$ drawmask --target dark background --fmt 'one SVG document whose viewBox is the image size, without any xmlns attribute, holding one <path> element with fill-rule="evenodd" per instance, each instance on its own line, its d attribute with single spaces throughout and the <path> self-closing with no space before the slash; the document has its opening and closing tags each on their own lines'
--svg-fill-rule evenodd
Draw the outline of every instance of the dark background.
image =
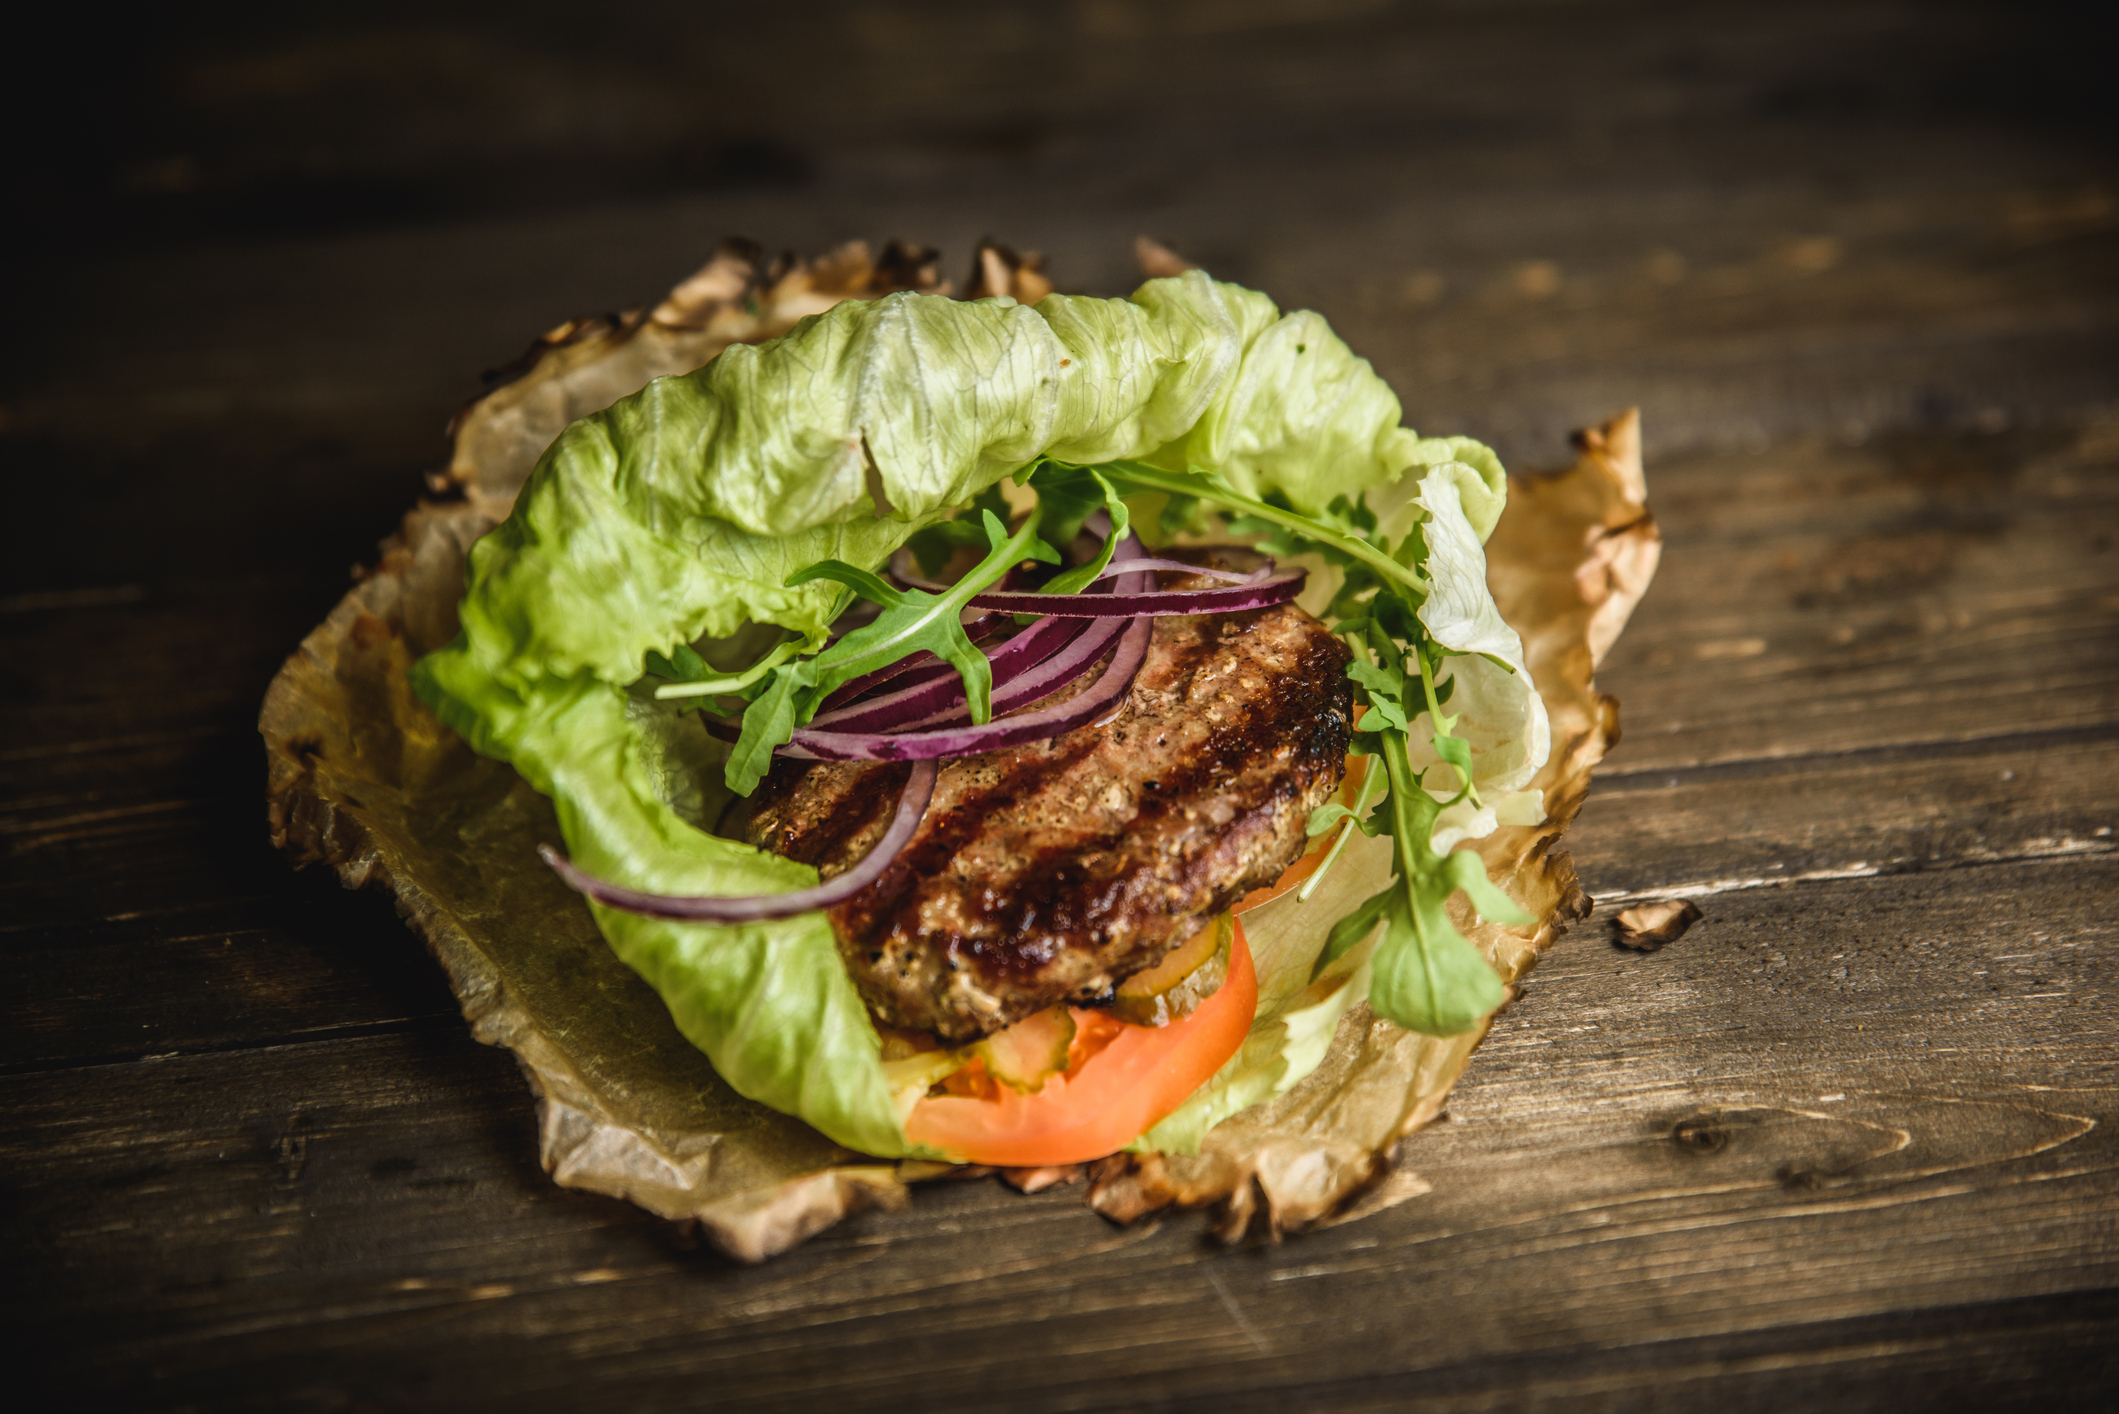
<svg viewBox="0 0 2119 1414">
<path fill-rule="evenodd" d="M 1867 1406 L 1890 1400 L 2095 1406 L 2113 1392 L 2115 1222 L 2112 801 L 2119 796 L 2119 174 L 2108 37 L 2081 6 L 1888 3 L 1051 2 L 1025 5 L 328 5 L 54 11 L 8 67 L 11 210 L 0 414 L 0 941 L 9 971 L 0 1059 L 9 1338 L 68 1406 L 398 1408 L 442 1403 L 1128 1406 Z M 1625 699 L 1628 736 L 1570 841 L 1603 910 L 1555 955 L 1410 1160 L 1437 1191 L 1360 1225 L 1221 1257 L 1186 1223 L 1119 1233 L 1058 1192 L 1030 1199 L 969 1185 L 834 1230 L 762 1272 L 736 1271 L 626 1206 L 555 1189 L 537 1172 L 528 1100 L 507 1058 L 470 1043 L 443 983 L 383 903 L 289 871 L 265 847 L 254 714 L 266 681 L 444 460 L 446 419 L 543 328 L 653 299 L 732 233 L 796 251 L 899 236 L 937 246 L 960 283 L 982 235 L 1041 251 L 1063 289 L 1124 292 L 1137 233 L 1331 320 L 1400 391 L 1412 426 L 1488 438 L 1513 467 L 1564 462 L 1567 430 L 1641 404 L 1666 567 L 1601 683 Z M 1659 959 L 1620 958 L 1602 940 L 1612 900 L 1701 889 L 1709 921 Z M 1816 1129 L 1828 1094 L 1909 1141 L 1896 1158 L 1827 1163 Z M 1731 1115 L 1729 1148 L 1672 1159 L 1685 1115 Z"/>
<path fill-rule="evenodd" d="M 2112 146 L 2107 49 L 2080 7 L 2038 5 L 1494 3 L 1078 2 L 1020 5 L 366 5 L 169 7 L 111 24 L 83 7 L 13 75 L 17 258 L 10 263 L 4 474 L 64 516 L 93 505 L 144 576 L 176 572 L 198 557 L 201 517 L 219 496 L 272 494 L 283 525 L 223 546 L 262 568 L 361 556 L 439 455 L 438 425 L 491 368 L 565 314 L 624 308 L 666 288 L 727 233 L 807 252 L 853 237 L 923 240 L 963 267 L 983 234 L 1044 251 L 1064 287 L 1120 293 L 1135 283 L 1130 240 L 1147 231 L 1218 273 L 1325 312 L 1402 388 L 1411 424 L 1488 437 L 1510 462 L 1553 456 L 1562 433 L 1659 387 L 1647 434 L 1655 453 L 1824 427 L 1952 425 L 2003 393 L 2055 409 L 2104 396 L 2110 337 L 2031 370 L 2004 337 L 1978 371 L 1921 369 L 1932 386 L 1853 386 L 1844 375 L 1962 332 L 1896 327 L 1919 288 L 1877 289 L 1863 301 L 1686 288 L 1608 328 L 1617 285 L 1785 257 L 1887 247 L 1905 281 L 1997 277 L 2052 322 L 2110 267 L 2066 238 L 2104 229 Z M 102 578 L 36 514 L 16 515 L 3 550 L 8 579 L 36 589 Z M 1815 366 L 1772 371 L 1803 383 L 1759 400 L 1758 336 L 1853 317 L 1862 339 L 1821 341 Z M 1478 309 L 1479 297 L 1559 255 L 1560 319 L 1548 297 Z M 2047 240 L 2028 252 L 2006 238 L 2011 200 Z M 1548 331 L 1528 361 L 1508 338 L 1527 319 Z"/>
</svg>

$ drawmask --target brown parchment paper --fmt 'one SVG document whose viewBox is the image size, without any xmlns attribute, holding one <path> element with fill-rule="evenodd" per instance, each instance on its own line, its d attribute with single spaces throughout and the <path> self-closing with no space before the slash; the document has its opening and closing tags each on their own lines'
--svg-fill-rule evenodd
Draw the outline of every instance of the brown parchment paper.
<svg viewBox="0 0 2119 1414">
<path fill-rule="evenodd" d="M 695 1222 L 712 1244 L 736 1260 L 760 1261 L 862 1208 L 906 1204 L 908 1182 L 966 1170 L 874 1160 L 842 1149 L 802 1123 L 738 1097 L 676 1031 L 658 997 L 608 950 L 581 902 L 536 858 L 536 844 L 560 839 L 550 806 L 504 764 L 478 758 L 411 696 L 406 675 L 413 659 L 453 638 L 467 548 L 504 515 L 536 459 L 564 426 L 663 375 L 695 369 L 731 343 L 771 338 L 832 303 L 908 288 L 945 292 L 931 252 L 893 244 L 878 258 L 856 243 L 815 261 L 764 263 L 755 247 L 732 241 L 655 308 L 559 325 L 454 422 L 452 461 L 363 578 L 275 677 L 262 707 L 272 839 L 296 864 L 328 863 L 348 887 L 383 887 L 444 968 L 477 1039 L 513 1051 L 538 1103 L 542 1162 L 558 1183 L 623 1198 L 667 1218 Z M 1645 507 L 1636 422 L 1631 413 L 1581 435 L 1577 466 L 1558 477 L 1518 479 L 1489 551 L 1489 578 L 1506 618 L 1523 632 L 1532 673 L 1553 717 L 1553 758 L 1541 777 L 1551 819 L 1536 830 L 1505 830 L 1481 844 L 1491 875 L 1542 921 L 1533 929 L 1505 930 L 1458 920 L 1512 981 L 1587 907 L 1567 858 L 1550 849 L 1585 797 L 1590 769 L 1616 739 L 1616 704 L 1595 694 L 1590 675 L 1652 575 L 1659 541 Z M 1095 1167 L 1089 1201 L 1119 1222 L 1172 1206 L 1216 1206 L 1219 1234 L 1288 1230 L 1360 1215 L 1423 1191 L 1401 1160 L 1400 1140 L 1435 1117 L 1480 1035 L 1437 1040 L 1412 1036 L 1356 1007 L 1342 1021 L 1322 1066 L 1283 1097 L 1217 1126 L 1200 1156 L 1118 1156 Z M 1034 260 L 989 243 L 977 252 L 968 293 L 1038 298 L 1050 288 Z M 1079 1175 L 1065 1169 L 1007 1174 L 1029 1190 Z"/>
</svg>

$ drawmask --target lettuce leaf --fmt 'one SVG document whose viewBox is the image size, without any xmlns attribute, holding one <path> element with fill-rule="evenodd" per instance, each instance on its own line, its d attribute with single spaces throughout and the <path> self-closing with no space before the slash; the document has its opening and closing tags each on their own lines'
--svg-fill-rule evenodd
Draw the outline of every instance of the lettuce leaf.
<svg viewBox="0 0 2119 1414">
<path fill-rule="evenodd" d="M 820 647 L 839 588 L 799 573 L 828 559 L 873 570 L 910 536 L 1042 457 L 1077 464 L 1128 460 L 1203 471 L 1245 494 L 1320 513 L 1335 498 L 1394 482 L 1407 468 L 1449 461 L 1492 494 L 1464 501 L 1474 529 L 1498 516 L 1498 463 L 1478 444 L 1435 446 L 1399 425 L 1400 405 L 1387 386 L 1312 313 L 1280 314 L 1266 297 L 1192 273 L 1150 282 L 1124 301 L 1051 295 L 1032 308 L 1004 299 L 963 302 L 909 293 L 837 305 L 769 344 L 732 347 L 699 371 L 665 379 L 567 429 L 539 461 L 508 519 L 471 549 L 458 640 L 415 665 L 415 687 L 447 724 L 553 798 L 569 853 L 585 870 L 631 887 L 681 895 L 795 890 L 815 882 L 814 870 L 707 833 L 683 813 L 626 691 L 649 659 L 756 624 L 777 625 Z M 842 1144 L 882 1156 L 907 1152 L 879 1060 L 879 1041 L 821 914 L 740 927 L 668 922 L 598 910 L 612 948 L 659 991 L 678 1026 L 741 1094 L 800 1116 Z"/>
<path fill-rule="evenodd" d="M 1358 839 L 1319 893 L 1305 900 L 1290 892 L 1244 915 L 1242 921 L 1259 982 L 1258 1010 L 1242 1047 L 1198 1092 L 1129 1147 L 1138 1152 L 1197 1153 L 1208 1131 L 1226 1118 L 1290 1090 L 1320 1065 L 1342 1014 L 1369 992 L 1370 971 L 1365 949 L 1320 970 L 1316 965 L 1331 923 L 1388 882 L 1392 868 L 1389 840 Z"/>
<path fill-rule="evenodd" d="M 1453 711 L 1452 733 L 1469 747 L 1472 790 L 1461 801 L 1433 791 L 1445 804 L 1434 827 L 1432 849 L 1444 857 L 1463 842 L 1487 836 L 1502 824 L 1535 825 L 1545 819 L 1540 793 L 1525 788 L 1550 755 L 1550 725 L 1544 704 L 1531 679 L 1519 634 L 1503 620 L 1486 583 L 1483 542 L 1499 512 L 1487 483 L 1464 463 L 1449 463 L 1423 476 L 1414 501 L 1427 515 L 1419 530 L 1426 546 L 1432 592 L 1416 614 L 1435 642 L 1456 655 L 1446 660 L 1436 687 Z M 1416 774 L 1439 762 L 1433 722 L 1424 712 L 1407 732 L 1408 756 Z"/>
</svg>

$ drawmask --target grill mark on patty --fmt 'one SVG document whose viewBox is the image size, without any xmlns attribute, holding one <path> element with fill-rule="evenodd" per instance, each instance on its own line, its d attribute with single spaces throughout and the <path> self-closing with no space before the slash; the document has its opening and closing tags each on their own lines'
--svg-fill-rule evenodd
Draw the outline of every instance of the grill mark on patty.
<svg viewBox="0 0 2119 1414">
<path fill-rule="evenodd" d="M 751 844 L 817 868 L 827 878 L 852 866 L 885 831 L 912 769 L 908 763 L 880 763 L 865 769 L 860 790 L 848 792 L 829 791 L 829 781 L 813 779 L 812 763 L 778 760 L 754 796 L 747 836 Z M 822 785 L 829 793 L 812 800 Z"/>
<path fill-rule="evenodd" d="M 1027 975 L 1050 961 L 1059 946 L 1086 947 L 1122 913 L 1129 900 L 1119 868 L 1129 861 L 1109 850 L 1086 851 L 1055 845 L 1045 848 L 1006 893 L 983 892 L 975 918 L 993 930 L 949 941 L 951 954 L 970 954 L 992 969 Z M 1209 739 L 1216 750 L 1158 770 L 1157 789 L 1133 796 L 1135 811 L 1128 833 L 1150 833 L 1231 774 L 1234 764 L 1261 745 L 1262 731 L 1222 734 Z M 1164 666 L 1179 681 L 1191 677 L 1201 660 L 1211 657 L 1211 645 L 1196 643 L 1175 646 Z M 1019 775 L 1055 774 L 1097 750 L 1103 743 L 1086 738 L 1062 761 L 1039 764 Z M 992 941 L 1040 935 L 1052 943 L 1044 948 L 1025 948 Z M 1125 745 L 1129 712 L 1108 730 L 1112 746 Z M 1170 905 L 1199 907 L 1203 901 L 1193 891 L 1165 899 Z M 918 873 L 917 861 L 896 881 L 902 890 L 911 886 Z M 988 793 L 988 798 L 1004 802 L 1014 797 L 1005 784 Z M 888 874 L 869 892 L 882 894 L 894 880 Z M 1258 824 L 1254 807 L 1236 824 Z M 1217 844 L 1239 845 L 1243 842 L 1223 834 Z M 973 819 L 963 834 L 966 839 L 981 826 Z M 1245 726 L 1257 726 L 1258 718 L 1247 714 Z M 952 855 L 961 839 L 949 843 Z M 1153 898 L 1138 901 L 1152 908 Z"/>
<path fill-rule="evenodd" d="M 830 914 L 850 975 L 881 1018 L 957 1042 L 976 1038 L 1061 1000 L 1094 999 L 1175 947 L 1243 894 L 1277 877 L 1306 848 L 1306 815 L 1335 789 L 1343 772 L 1350 714 L 1345 650 L 1316 620 L 1289 605 L 1245 614 L 1158 620 L 1149 655 L 1118 717 L 1050 740 L 949 762 L 918 834 L 875 884 Z M 883 831 L 909 769 L 902 764 L 782 763 L 754 797 L 747 834 L 753 842 L 815 865 L 828 878 L 857 862 Z"/>
<path fill-rule="evenodd" d="M 918 928 L 919 882 L 948 873 L 974 904 L 969 915 L 980 922 L 1025 932 L 1035 926 L 1035 903 L 1027 900 L 1022 886 L 1003 894 L 980 888 L 957 867 L 959 854 L 983 831 L 994 814 L 1033 791 L 1026 788 L 1047 777 L 1062 774 L 1097 751 L 1100 742 L 1090 733 L 1068 733 L 1045 752 L 995 763 L 996 777 L 976 794 L 966 794 L 912 842 L 886 874 L 834 915 L 855 936 L 870 935 L 885 923 L 895 929 Z M 1050 959 L 1009 951 L 989 953 L 974 946 L 970 950 L 1003 970 L 1028 971 Z M 1045 852 L 1048 860 L 1070 858 L 1067 850 L 1056 846 Z M 1030 902 L 1032 917 L 1021 917 L 1022 909 L 1005 907 L 1011 902 Z M 960 951 L 966 939 L 952 939 L 948 945 L 952 955 Z"/>
</svg>

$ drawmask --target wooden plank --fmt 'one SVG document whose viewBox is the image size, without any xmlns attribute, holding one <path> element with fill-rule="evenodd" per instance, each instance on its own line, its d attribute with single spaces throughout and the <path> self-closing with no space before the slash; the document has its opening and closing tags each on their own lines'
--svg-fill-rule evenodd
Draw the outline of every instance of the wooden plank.
<svg viewBox="0 0 2119 1414">
<path fill-rule="evenodd" d="M 152 784 L 151 778 L 115 782 L 69 802 L 47 802 L 15 816 L 12 846 L 0 875 L 0 898 L 6 899 L 7 932 L 76 925 L 159 912 L 183 912 L 278 892 L 290 886 L 286 865 L 270 852 L 253 785 L 259 776 L 250 741 L 213 736 L 182 743 L 187 766 L 205 765 L 213 774 L 186 771 L 194 791 L 137 789 Z"/>
<path fill-rule="evenodd" d="M 0 931 L 0 950 L 12 980 L 0 1008 L 0 1073 L 270 1045 L 331 1035 L 405 1029 L 463 1032 L 460 1008 L 437 968 L 380 895 L 348 895 L 322 872 L 304 878 L 274 880 L 274 891 L 245 899 L 142 911 L 75 924 Z"/>
<path fill-rule="evenodd" d="M 1922 746 L 1703 767 L 1602 773 L 1567 840 L 1586 888 L 1599 898 L 1708 894 L 1814 878 L 1918 871 L 2025 858 L 2109 854 L 2119 822 L 2119 725 L 2079 732 L 1983 738 L 1957 747 Z"/>
<path fill-rule="evenodd" d="M 1489 437 L 1514 464 L 1547 460 L 1568 429 L 1642 403 L 1652 462 L 1671 453 L 1754 447 L 1805 435 L 1972 430 L 2001 414 L 2017 426 L 2063 424 L 2097 413 L 2110 394 L 2115 210 L 2081 194 L 2103 176 L 2033 147 L 1955 154 L 1946 165 L 1896 140 L 1863 154 L 1887 172 L 1859 190 L 1821 189 L 1794 169 L 1763 173 L 1603 161 L 1564 184 L 1481 170 L 1438 172 L 1436 148 L 1369 149 L 1321 163 L 1311 151 L 1246 153 L 1242 172 L 1211 163 L 1152 212 L 1142 212 L 1118 177 L 1101 174 L 1088 191 L 958 186 L 925 193 L 837 189 L 659 201 L 496 224 L 446 225 L 100 261 L 85 293 L 101 340 L 74 337 L 10 407 L 12 434 L 0 447 L 42 506 L 113 521 L 109 553 L 150 577 L 182 571 L 200 534 L 239 537 L 245 558 L 291 567 L 305 550 L 355 558 L 440 455 L 435 431 L 489 368 L 561 318 L 640 303 L 682 276 L 725 233 L 811 250 L 848 238 L 905 235 L 941 246 L 955 265 L 983 232 L 1046 248 L 1063 285 L 1106 294 L 1132 288 L 1131 241 L 1144 224 L 1230 277 L 1323 312 L 1399 388 L 1414 426 Z M 25 533 L 11 558 L 80 585 L 79 551 Z M 207 476 L 229 497 L 208 512 L 192 490 Z M 1454 182 L 1448 221 L 1435 219 L 1436 184 Z M 69 483 L 38 477 L 52 463 L 90 472 Z M 1132 160 L 1128 131 L 1100 156 Z M 285 536 L 288 523 L 314 528 L 301 544 Z M 244 514 L 273 498 L 277 518 Z"/>
<path fill-rule="evenodd" d="M 361 1028 L 462 1023 L 440 976 L 379 897 L 347 895 L 324 873 L 298 879 L 268 845 L 261 801 L 264 762 L 253 724 L 265 682 L 344 585 L 312 574 L 139 585 L 13 601 L 0 616 L 18 692 L 0 710 L 0 938 L 12 982 L 0 1004 L 0 1071 L 198 1050 Z"/>
<path fill-rule="evenodd" d="M 149 909 L 178 909 L 276 891 L 287 877 L 264 843 L 262 750 L 255 732 L 256 708 L 273 673 L 344 589 L 343 579 L 307 577 L 254 577 L 105 587 L 91 594 L 35 595 L 0 614 L 0 634 L 15 687 L 0 711 L 0 915 L 8 929 L 81 922 Z"/>
<path fill-rule="evenodd" d="M 1542 460 L 1568 428 L 1643 402 L 1652 454 L 1843 431 L 1972 427 L 1987 413 L 2065 422 L 2109 399 L 2115 266 L 2107 165 L 2042 104 L 2059 101 L 2048 27 L 2008 15 L 1819 3 L 1734 15 L 1715 27 L 1636 4 L 1584 6 L 1525 25 L 1483 14 L 1278 14 L 1192 32 L 1176 20 L 864 11 L 833 21 L 726 20 L 728 40 L 653 58 L 627 46 L 590 80 L 576 62 L 583 37 L 522 15 L 475 66 L 456 63 L 449 39 L 353 24 L 359 54 L 324 63 L 314 35 L 197 34 L 151 63 L 191 150 L 172 159 L 160 123 L 126 129 L 146 150 L 69 172 L 96 205 L 120 196 L 126 244 L 53 260 L 36 373 L 11 390 L 0 459 L 38 505 L 5 559 L 74 586 L 98 553 L 151 578 L 184 568 L 202 535 L 284 565 L 307 553 L 358 556 L 438 455 L 432 432 L 489 367 L 560 318 L 638 303 L 680 277 L 721 234 L 747 232 L 777 248 L 900 235 L 941 244 L 955 270 L 984 232 L 1047 249 L 1069 286 L 1112 292 L 1132 285 L 1131 239 L 1144 225 L 1228 274 L 1326 312 L 1401 388 L 1416 426 L 1495 437 L 1512 460 Z M 802 155 L 803 182 L 699 186 L 699 157 L 735 140 Z M 293 131 L 351 159 L 335 220 L 288 223 L 286 185 L 330 181 L 296 161 Z M 1970 113 L 1962 71 L 2007 63 L 2042 80 L 2017 86 L 2007 129 Z M 581 127 L 495 122 L 462 133 L 454 114 L 503 111 L 523 93 L 564 94 Z M 345 93 L 381 82 L 397 122 L 344 131 Z M 748 55 L 802 53 L 803 84 L 762 81 Z M 419 219 L 363 199 L 409 185 L 442 202 Z M 104 544 L 83 548 L 30 529 L 56 521 L 105 525 Z M 1192 60 L 1143 72 L 1132 46 L 1154 38 Z M 594 202 L 553 213 L 569 181 L 594 181 Z M 1069 78 L 1024 92 L 1021 65 Z M 139 185 L 174 162 L 184 182 Z M 815 35 L 863 36 L 842 50 Z"/>
<path fill-rule="evenodd" d="M 1877 170 L 1856 190 L 1753 169 L 1674 172 L 1629 153 L 1561 188 L 1474 176 L 1453 220 L 1423 219 L 1432 191 L 1405 186 L 1397 202 L 1346 214 L 1326 231 L 1300 219 L 1249 234 L 1253 280 L 1288 303 L 1319 307 L 1400 391 L 1414 426 L 1467 431 L 1493 441 L 1513 464 L 1534 464 L 1557 436 L 1615 406 L 1642 405 L 1651 468 L 1669 454 L 1750 451 L 1808 436 L 1850 438 L 2066 425 L 2107 407 L 2115 287 L 2110 260 L 2117 209 L 2086 219 L 2056 173 L 1986 165 L 2000 154 L 1957 153 L 1943 165 L 1918 145 L 1881 139 L 1862 154 Z"/>
<path fill-rule="evenodd" d="M 1636 771 L 2107 724 L 2119 718 L 2119 562 L 2110 528 L 2119 512 L 2119 435 L 2096 425 L 2051 443 L 1921 439 L 1850 448 L 1811 442 L 1746 456 L 1677 460 L 1650 468 L 1651 498 L 1667 540 L 1658 579 L 1599 675 L 1599 686 L 1621 697 L 1626 740 L 1611 759 L 1612 770 Z"/>
<path fill-rule="evenodd" d="M 9 647 L 10 694 L 0 709 L 0 727 L 7 735 L 0 770 L 11 814 L 32 807 L 37 797 L 66 791 L 78 772 L 93 782 L 96 756 L 61 749 L 79 742 L 176 741 L 210 725 L 230 732 L 239 708 L 261 692 L 281 663 L 348 588 L 347 566 L 333 565 L 321 573 L 237 575 L 107 583 L 90 589 L 16 595 L 0 601 L 0 631 Z"/>
<path fill-rule="evenodd" d="M 2110 1344 L 2119 1304 L 2108 1292 L 1988 1303 L 1924 1313 L 1915 1332 L 1897 1319 L 1854 1319 L 1609 1350 L 1573 1350 L 1560 1360 L 1502 1360 L 1422 1371 L 1416 1379 L 1386 1376 L 1232 1395 L 1215 1407 L 1270 1410 L 1300 1399 L 1304 1407 L 1351 1411 L 1413 1409 L 1438 1411 L 1560 1407 L 1599 1410 L 1973 1408 L 2103 1411 L 2119 1372 Z"/>
<path fill-rule="evenodd" d="M 383 1402 L 542 1397 L 561 1378 L 648 1403 L 707 1388 L 727 1407 L 880 1406 L 916 1386 L 928 1397 L 1034 1408 L 1280 1397 L 1317 1380 L 1315 1407 L 1358 1407 L 1433 1377 L 1453 1399 L 1649 1388 L 1665 1353 L 1680 1355 L 1678 1387 L 1702 1388 L 1768 1368 L 1845 1408 L 1902 1367 L 1935 1379 L 1947 1331 L 1994 1320 L 2029 1342 L 1995 1377 L 2011 1388 L 2109 1337 L 2113 1311 L 2050 1304 L 2119 1278 L 2119 1055 L 2108 1007 L 2119 861 L 2074 859 L 1721 895 L 1689 936 L 1655 956 L 1622 955 L 1588 935 L 1562 945 L 1480 1055 L 1445 1122 L 1412 1141 L 1406 1166 L 1433 1190 L 1357 1224 L 1233 1255 L 1202 1248 L 1194 1219 L 1126 1232 L 1104 1226 L 1065 1191 L 1025 1199 L 983 1183 L 922 1190 L 911 1213 L 862 1217 L 768 1267 L 740 1270 L 672 1249 L 662 1228 L 619 1204 L 554 1190 L 536 1171 L 528 1110 L 505 1060 L 454 1035 L 390 1036 L 5 1079 L 6 1139 L 37 1338 L 63 1350 L 92 1337 L 99 1357 L 59 1369 L 85 1393 L 139 1396 L 230 1404 L 308 1388 Z"/>
</svg>

